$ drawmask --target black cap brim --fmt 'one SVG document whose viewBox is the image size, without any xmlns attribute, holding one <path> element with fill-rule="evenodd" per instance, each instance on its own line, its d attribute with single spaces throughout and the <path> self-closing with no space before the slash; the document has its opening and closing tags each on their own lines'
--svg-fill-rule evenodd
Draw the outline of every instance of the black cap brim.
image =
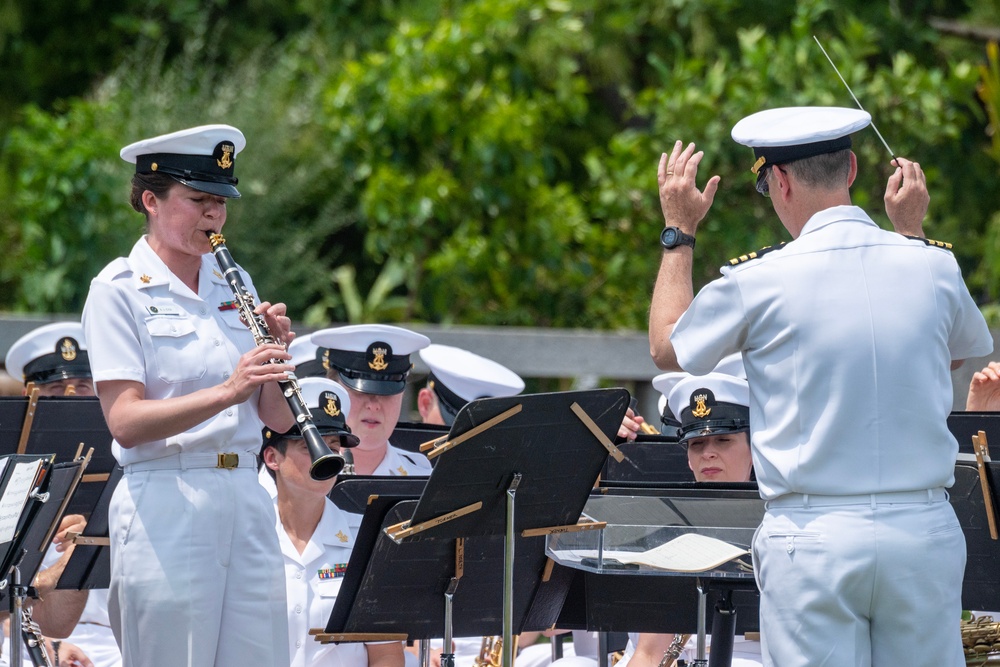
<svg viewBox="0 0 1000 667">
<path fill-rule="evenodd" d="M 195 190 L 211 194 L 228 198 L 241 198 L 240 192 L 231 184 L 206 181 L 189 180 L 174 176 L 173 178 L 182 184 Z"/>
<path fill-rule="evenodd" d="M 342 385 L 361 393 L 377 395 L 394 395 L 402 393 L 405 389 L 406 384 L 406 380 L 378 380 L 366 378 L 351 378 L 347 374 L 343 373 L 339 376 L 338 380 Z"/>
</svg>

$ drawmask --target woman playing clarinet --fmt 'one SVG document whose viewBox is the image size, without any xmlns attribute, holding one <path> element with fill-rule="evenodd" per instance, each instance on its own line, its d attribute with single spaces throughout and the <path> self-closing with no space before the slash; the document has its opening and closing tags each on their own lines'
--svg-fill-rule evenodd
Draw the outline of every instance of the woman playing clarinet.
<svg viewBox="0 0 1000 667">
<path fill-rule="evenodd" d="M 262 425 L 283 433 L 293 426 L 292 413 L 277 384 L 292 377 L 285 346 L 294 338 L 284 304 L 259 303 L 255 311 L 263 318 L 275 343 L 258 345 L 233 305 L 233 295 L 211 252 L 207 233 L 219 233 L 226 221 L 226 200 L 239 197 L 233 163 L 246 144 L 241 131 L 226 125 L 206 125 L 144 140 L 122 148 L 121 157 L 134 164 L 131 206 L 146 218 L 146 233 L 135 244 L 129 256 L 115 259 L 93 280 L 83 315 L 94 382 L 112 436 L 114 454 L 126 472 L 114 495 L 110 511 L 111 569 L 109 613 L 126 667 L 288 665 L 286 617 L 282 559 L 274 530 L 273 504 L 256 479 L 256 458 Z M 241 271 L 243 282 L 253 291 L 251 278 Z"/>
</svg>

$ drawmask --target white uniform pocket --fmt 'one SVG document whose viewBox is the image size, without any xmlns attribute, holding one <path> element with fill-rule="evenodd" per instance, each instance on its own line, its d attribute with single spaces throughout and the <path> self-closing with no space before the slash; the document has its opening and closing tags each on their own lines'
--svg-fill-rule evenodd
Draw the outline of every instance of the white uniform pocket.
<svg viewBox="0 0 1000 667">
<path fill-rule="evenodd" d="M 338 578 L 336 579 L 332 579 L 320 580 L 317 584 L 317 594 L 323 598 L 336 598 L 341 587 L 342 578 Z"/>
<path fill-rule="evenodd" d="M 205 356 L 200 349 L 195 324 L 185 317 L 166 317 L 152 316 L 145 319 L 146 327 L 153 345 L 153 353 L 159 378 L 166 383 L 176 383 L 197 380 L 204 376 L 207 371 L 207 365 Z"/>
</svg>

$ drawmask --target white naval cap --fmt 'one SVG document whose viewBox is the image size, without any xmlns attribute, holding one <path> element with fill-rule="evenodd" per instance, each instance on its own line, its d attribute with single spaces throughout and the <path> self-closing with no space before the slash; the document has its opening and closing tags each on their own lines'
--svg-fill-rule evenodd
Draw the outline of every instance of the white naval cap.
<svg viewBox="0 0 1000 667">
<path fill-rule="evenodd" d="M 313 332 L 310 337 L 314 344 L 328 349 L 325 356 L 329 363 L 329 368 L 338 372 L 342 384 L 359 392 L 380 395 L 391 395 L 400 393 L 404 390 L 407 376 L 412 366 L 409 355 L 428 346 L 431 340 L 421 334 L 396 326 L 376 324 L 361 324 L 325 329 Z"/>
<path fill-rule="evenodd" d="M 658 405 L 661 416 L 661 422 L 668 427 L 676 427 L 681 425 L 676 413 L 672 411 L 667 403 L 667 398 L 677 383 L 686 378 L 692 377 L 691 373 L 682 372 L 669 372 L 658 375 L 652 381 L 652 385 L 661 395 Z M 713 369 L 712 373 L 721 374 L 746 380 L 746 373 L 741 353 L 736 352 L 725 357 Z"/>
<path fill-rule="evenodd" d="M 669 408 L 680 420 L 679 436 L 682 443 L 694 437 L 738 432 L 749 430 L 749 386 L 747 380 L 722 373 L 713 372 L 700 376 L 689 375 L 674 382 L 667 397 Z"/>
<path fill-rule="evenodd" d="M 224 197 L 237 198 L 241 196 L 236 187 L 238 180 L 234 175 L 235 156 L 246 147 L 246 140 L 241 131 L 234 127 L 222 124 L 214 124 L 195 127 L 138 141 L 122 148 L 120 152 L 122 159 L 135 164 L 137 174 L 162 173 L 193 189 Z"/>
<path fill-rule="evenodd" d="M 288 347 L 288 353 L 292 356 L 290 363 L 295 366 L 295 374 L 298 378 L 315 377 L 325 377 L 328 363 L 325 358 L 326 349 L 318 346 L 313 342 L 310 334 L 296 336 Z"/>
<path fill-rule="evenodd" d="M 787 107 L 764 110 L 743 118 L 732 128 L 731 135 L 734 141 L 753 148 L 756 161 L 750 170 L 761 179 L 766 175 L 765 166 L 784 163 L 850 148 L 852 143 L 849 135 L 871 124 L 871 116 L 867 112 L 857 109 L 837 107 L 808 107 Z"/>
<path fill-rule="evenodd" d="M 519 394 L 525 388 L 525 383 L 516 373 L 499 363 L 463 349 L 446 345 L 432 344 L 419 351 L 419 355 L 430 371 L 428 385 L 437 395 L 441 414 L 447 425 L 451 425 L 460 409 L 469 402 L 481 398 L 507 397 Z"/>
<path fill-rule="evenodd" d="M 6 370 L 11 376 L 24 382 L 33 382 L 41 384 L 72 378 L 91 378 L 92 374 L 86 349 L 83 327 L 79 322 L 57 322 L 34 329 L 17 340 L 10 348 L 6 356 L 5 363 Z"/>
<path fill-rule="evenodd" d="M 308 377 L 298 381 L 303 401 L 312 413 L 313 422 L 321 435 L 340 435 L 341 447 L 355 447 L 360 439 L 351 432 L 346 423 L 350 410 L 351 404 L 347 390 L 335 381 L 324 378 Z M 302 437 L 297 425 L 296 425 L 284 433 L 276 433 L 265 427 L 263 431 L 263 442 L 262 451 L 269 443 L 278 438 L 293 437 Z"/>
</svg>

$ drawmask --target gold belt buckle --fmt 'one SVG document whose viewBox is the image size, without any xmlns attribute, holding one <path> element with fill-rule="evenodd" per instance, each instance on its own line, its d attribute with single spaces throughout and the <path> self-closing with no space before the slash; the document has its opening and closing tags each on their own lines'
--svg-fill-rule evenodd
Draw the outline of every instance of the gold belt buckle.
<svg viewBox="0 0 1000 667">
<path fill-rule="evenodd" d="M 236 453 L 229 452 L 231 453 L 219 453 L 216 467 L 222 469 L 236 469 L 239 465 L 239 455 Z"/>
</svg>

